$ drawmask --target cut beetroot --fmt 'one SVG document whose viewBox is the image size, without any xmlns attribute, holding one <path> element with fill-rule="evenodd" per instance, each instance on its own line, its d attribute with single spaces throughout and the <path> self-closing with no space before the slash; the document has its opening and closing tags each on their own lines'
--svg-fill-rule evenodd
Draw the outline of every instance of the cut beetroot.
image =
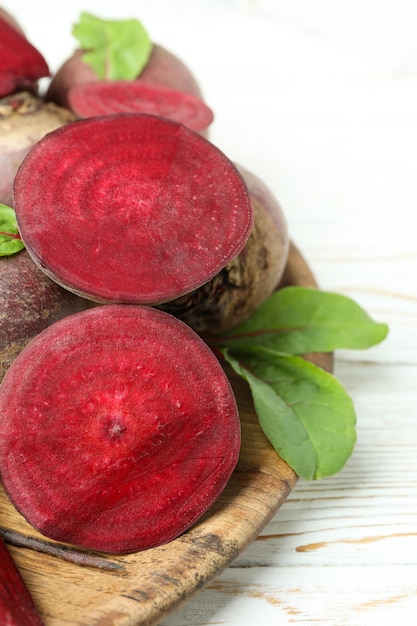
<svg viewBox="0 0 417 626">
<path fill-rule="evenodd" d="M 49 69 L 45 60 L 41 54 L 26 38 L 22 33 L 7 20 L 0 16 L 0 97 L 13 93 L 19 89 L 32 88 L 38 79 L 49 76 Z"/>
<path fill-rule="evenodd" d="M 37 612 L 31 595 L 3 539 L 0 536 L 0 619 L 2 626 L 42 626 L 43 622 Z"/>
<path fill-rule="evenodd" d="M 169 118 L 184 124 L 193 130 L 198 131 L 206 130 L 213 120 L 213 112 L 201 99 L 191 94 L 172 89 L 159 85 L 154 85 L 136 81 L 95 81 L 76 85 L 69 92 L 69 104 L 72 111 L 80 118 L 126 112 L 149 113 Z"/>
<path fill-rule="evenodd" d="M 148 62 L 136 79 L 140 81 L 163 86 L 193 94 L 202 99 L 202 92 L 199 84 L 191 70 L 173 53 L 154 42 Z M 65 108 L 69 108 L 68 95 L 69 90 L 77 84 L 99 80 L 92 67 L 84 60 L 85 50 L 77 49 L 62 65 L 53 76 L 45 95 L 46 101 L 52 101 Z"/>
<path fill-rule="evenodd" d="M 240 426 L 235 399 L 230 384 L 219 363 L 204 341 L 185 324 L 168 314 L 150 307 L 118 305 L 107 305 L 93 308 L 58 321 L 33 339 L 9 368 L 0 389 L 0 472 L 6 491 L 16 507 L 32 525 L 51 538 L 91 549 L 114 553 L 133 552 L 164 543 L 186 531 L 208 508 L 223 490 L 237 462 L 240 443 Z"/>
<path fill-rule="evenodd" d="M 211 279 L 244 248 L 253 224 L 253 211 L 247 187 L 234 164 L 216 147 L 197 133 L 174 121 L 148 114 L 121 113 L 113 115 L 78 120 L 48 134 L 35 145 L 20 167 L 15 180 L 14 204 L 21 236 L 31 256 L 48 275 L 68 289 L 98 302 L 153 304 L 169 301 L 191 291 Z"/>
</svg>

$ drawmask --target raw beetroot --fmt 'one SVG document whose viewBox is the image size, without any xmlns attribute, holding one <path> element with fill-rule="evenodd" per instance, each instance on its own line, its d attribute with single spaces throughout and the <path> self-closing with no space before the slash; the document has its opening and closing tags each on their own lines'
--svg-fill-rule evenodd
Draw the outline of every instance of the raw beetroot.
<svg viewBox="0 0 417 626">
<path fill-rule="evenodd" d="M 88 307 L 90 303 L 64 289 L 48 278 L 33 262 L 25 249 L 16 254 L 0 257 L 0 382 L 7 369 L 17 356 L 30 340 L 52 323 L 66 316 L 82 310 Z"/>
<path fill-rule="evenodd" d="M 11 94 L 21 89 L 35 89 L 39 78 L 49 76 L 49 69 L 45 60 L 41 54 L 27 39 L 21 31 L 14 24 L 11 17 L 6 18 L 3 13 L 0 17 L 0 57 L 1 61 L 0 70 L 0 97 Z"/>
<path fill-rule="evenodd" d="M 31 595 L 6 545 L 0 536 L 0 619 L 2 626 L 42 626 L 43 622 L 37 612 Z"/>
<path fill-rule="evenodd" d="M 201 335 L 215 335 L 231 329 L 247 319 L 274 292 L 284 273 L 289 251 L 289 236 L 285 216 L 281 206 L 267 185 L 253 173 L 238 165 L 239 170 L 247 184 L 254 212 L 254 224 L 247 242 L 241 252 L 233 259 L 211 280 L 192 292 L 172 301 L 160 305 L 161 309 L 171 313 L 188 324 Z"/>
<path fill-rule="evenodd" d="M 136 80 L 155 85 L 159 85 L 189 93 L 202 99 L 201 89 L 191 70 L 175 55 L 158 44 L 153 44 L 152 51 L 147 64 Z M 69 90 L 79 84 L 99 80 L 94 71 L 83 59 L 84 50 L 76 50 L 72 56 L 60 67 L 53 77 L 46 93 L 46 99 L 66 108 L 70 108 L 68 98 Z"/>
<path fill-rule="evenodd" d="M 76 118 L 74 114 L 67 110 L 52 103 L 45 103 L 43 99 L 27 91 L 22 91 L 0 99 L 0 203 L 13 206 L 13 183 L 18 168 L 23 159 L 35 143 L 47 133 Z"/>
<path fill-rule="evenodd" d="M 219 149 L 197 133 L 174 121 L 148 114 L 127 113 L 75 121 L 49 134 L 39 141 L 22 163 L 15 179 L 14 202 L 20 234 L 29 252 L 41 268 L 57 282 L 80 295 L 99 302 L 158 304 L 186 294 L 211 279 L 244 247 L 253 225 L 253 211 L 246 185 L 237 169 Z"/>
<path fill-rule="evenodd" d="M 200 98 L 188 93 L 159 85 L 154 85 L 139 81 L 125 81 L 97 81 L 78 84 L 69 91 L 68 99 L 71 110 L 80 118 L 124 112 L 135 112 L 150 113 L 169 118 L 184 124 L 193 130 L 201 132 L 206 130 L 213 120 L 213 112 Z"/>
<path fill-rule="evenodd" d="M 150 307 L 117 305 L 95 307 L 57 322 L 33 339 L 10 367 L 2 383 L 0 395 L 0 472 L 6 491 L 17 508 L 32 525 L 51 538 L 96 550 L 117 553 L 136 551 L 169 541 L 188 529 L 216 499 L 226 484 L 237 462 L 240 443 L 240 427 L 236 403 L 229 381 L 213 353 L 194 331 L 174 317 Z"/>
</svg>

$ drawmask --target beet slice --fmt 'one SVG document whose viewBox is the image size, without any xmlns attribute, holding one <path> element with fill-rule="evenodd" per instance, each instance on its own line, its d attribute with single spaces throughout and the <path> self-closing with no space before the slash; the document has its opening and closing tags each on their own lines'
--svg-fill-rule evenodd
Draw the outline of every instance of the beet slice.
<svg viewBox="0 0 417 626">
<path fill-rule="evenodd" d="M 36 610 L 32 597 L 6 545 L 0 536 L 0 612 L 1 624 L 4 626 L 42 626 L 43 622 Z"/>
<path fill-rule="evenodd" d="M 237 462 L 240 443 L 240 425 L 233 390 L 219 362 L 205 343 L 190 327 L 168 314 L 146 306 L 105 305 L 95 307 L 60 320 L 35 337 L 19 355 L 7 372 L 0 389 L 0 473 L 6 491 L 18 510 L 42 533 L 54 539 L 96 550 L 114 553 L 132 552 L 164 543 L 180 535 L 202 515 L 223 490 Z"/>
<path fill-rule="evenodd" d="M 200 98 L 204 95 L 195 76 L 182 60 L 168 50 L 158 44 L 153 43 L 151 54 L 146 65 L 135 80 L 168 87 L 193 94 Z M 84 61 L 85 50 L 77 49 L 58 69 L 52 78 L 45 95 L 46 101 L 52 101 L 65 108 L 69 108 L 68 95 L 69 90 L 76 84 L 100 80 L 90 65 Z"/>
<path fill-rule="evenodd" d="M 37 80 L 50 74 L 48 66 L 44 58 L 41 54 L 27 39 L 22 32 L 15 27 L 7 20 L 0 16 L 0 98 L 13 93 L 19 89 L 33 88 Z"/>
<path fill-rule="evenodd" d="M 135 113 L 122 113 L 75 121 L 48 134 L 36 144 L 20 166 L 14 185 L 14 206 L 21 236 L 31 256 L 49 276 L 68 289 L 95 301 L 137 304 L 159 304 L 189 292 L 208 281 L 239 253 L 245 244 L 252 227 L 253 211 L 246 184 L 234 164 L 216 147 L 200 135 L 181 124 L 155 115 Z"/>
<path fill-rule="evenodd" d="M 121 81 L 97 81 L 79 84 L 73 87 L 69 92 L 69 105 L 72 111 L 80 118 L 126 112 L 149 113 L 169 118 L 181 123 L 196 131 L 204 131 L 212 122 L 214 117 L 211 109 L 199 98 L 191 94 L 159 85 L 154 85 L 136 81 Z"/>
</svg>

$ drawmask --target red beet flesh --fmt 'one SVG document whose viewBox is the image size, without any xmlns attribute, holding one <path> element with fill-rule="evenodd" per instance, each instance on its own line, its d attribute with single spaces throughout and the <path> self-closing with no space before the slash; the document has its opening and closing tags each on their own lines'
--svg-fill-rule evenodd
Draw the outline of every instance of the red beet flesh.
<svg viewBox="0 0 417 626">
<path fill-rule="evenodd" d="M 2 538 L 0 538 L 0 618 L 2 626 L 42 626 L 43 622 L 40 617 L 35 608 L 33 600 L 27 587 L 7 547 Z"/>
<path fill-rule="evenodd" d="M 156 304 L 167 301 L 189 292 L 208 281 L 239 253 L 245 244 L 253 225 L 253 210 L 246 185 L 237 169 L 221 151 L 197 133 L 174 121 L 148 114 L 123 113 L 79 120 L 48 134 L 35 145 L 20 167 L 15 180 L 14 204 L 21 236 L 31 256 L 49 276 L 70 290 L 98 302 Z"/>
<path fill-rule="evenodd" d="M 213 120 L 213 112 L 200 98 L 188 93 L 172 89 L 159 85 L 153 85 L 138 81 L 95 81 L 76 85 L 69 92 L 69 105 L 72 111 L 80 118 L 124 112 L 130 112 L 149 113 L 169 118 L 184 124 L 193 130 L 198 131 L 206 130 Z"/>
<path fill-rule="evenodd" d="M 58 321 L 34 338 L 17 358 L 7 372 L 0 390 L 0 472 L 6 491 L 17 508 L 33 526 L 51 538 L 96 550 L 114 553 L 132 552 L 167 542 L 184 532 L 208 509 L 224 488 L 237 462 L 240 443 L 240 428 L 235 399 L 230 384 L 219 363 L 202 339 L 184 323 L 152 307 L 108 305 L 93 308 Z"/>
<path fill-rule="evenodd" d="M 38 79 L 49 75 L 49 69 L 45 60 L 38 50 L 30 43 L 22 33 L 7 20 L 0 16 L 0 97 L 13 93 L 19 89 L 32 88 Z"/>
</svg>

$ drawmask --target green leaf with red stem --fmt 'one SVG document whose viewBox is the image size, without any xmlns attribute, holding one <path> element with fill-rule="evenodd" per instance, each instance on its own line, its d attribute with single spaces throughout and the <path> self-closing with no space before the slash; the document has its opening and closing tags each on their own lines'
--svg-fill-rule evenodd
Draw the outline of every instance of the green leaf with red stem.
<svg viewBox="0 0 417 626">
<path fill-rule="evenodd" d="M 279 289 L 245 322 L 227 333 L 210 339 L 210 343 L 215 351 L 222 354 L 238 375 L 245 379 L 250 387 L 259 423 L 278 454 L 285 459 L 298 475 L 308 480 L 317 479 L 335 474 L 342 469 L 352 452 L 356 437 L 355 430 L 356 417 L 352 401 L 340 382 L 331 374 L 299 356 L 314 352 L 332 352 L 337 349 L 366 349 L 382 341 L 388 333 L 388 325 L 376 322 L 355 302 L 348 297 L 307 287 L 292 286 Z"/>
<path fill-rule="evenodd" d="M 214 344 L 237 350 L 244 350 L 248 347 L 261 346 L 272 348 L 280 352 L 299 355 L 314 352 L 332 352 L 337 349 L 367 349 L 383 341 L 388 333 L 387 325 L 373 320 L 366 311 L 349 297 L 308 287 L 290 286 L 281 289 L 274 293 L 247 321 L 230 331 L 213 339 Z"/>
<path fill-rule="evenodd" d="M 23 242 L 19 234 L 15 213 L 12 208 L 4 204 L 0 204 L 0 256 L 7 256 L 20 251 L 25 247 Z"/>
</svg>

